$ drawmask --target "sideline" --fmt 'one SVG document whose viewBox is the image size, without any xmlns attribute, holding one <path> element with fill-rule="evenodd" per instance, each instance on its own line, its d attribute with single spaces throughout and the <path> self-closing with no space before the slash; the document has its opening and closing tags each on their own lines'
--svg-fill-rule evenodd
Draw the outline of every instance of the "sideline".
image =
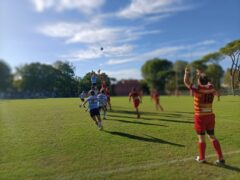
<svg viewBox="0 0 240 180">
<path fill-rule="evenodd" d="M 194 161 L 195 157 L 189 157 L 187 158 L 179 159 L 167 161 L 161 162 L 151 163 L 143 165 L 129 166 L 122 167 L 111 169 L 103 169 L 105 168 L 99 169 L 95 169 L 91 170 L 81 171 L 75 174 L 74 176 L 76 175 L 88 177 L 100 175 L 105 175 L 110 174 L 121 173 L 130 171 L 135 170 L 145 170 L 159 167 L 159 166 L 172 164 L 185 162 L 190 161 Z M 231 151 L 223 154 L 226 156 L 240 153 L 240 150 L 236 150 L 238 151 Z M 207 155 L 206 158 L 216 157 L 216 154 L 209 154 L 211 155 Z"/>
</svg>

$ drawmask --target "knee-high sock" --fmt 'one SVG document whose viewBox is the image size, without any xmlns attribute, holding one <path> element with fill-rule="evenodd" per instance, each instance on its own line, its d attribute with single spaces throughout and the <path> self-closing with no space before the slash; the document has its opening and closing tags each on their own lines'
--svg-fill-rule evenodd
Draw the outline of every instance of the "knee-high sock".
<svg viewBox="0 0 240 180">
<path fill-rule="evenodd" d="M 217 141 L 216 139 L 212 141 L 212 144 L 217 154 L 219 159 L 222 159 L 223 157 L 220 144 L 218 141 L 218 139 Z"/>
<path fill-rule="evenodd" d="M 205 159 L 205 156 L 206 144 L 205 142 L 198 142 L 199 152 L 199 154 L 200 160 Z"/>
</svg>

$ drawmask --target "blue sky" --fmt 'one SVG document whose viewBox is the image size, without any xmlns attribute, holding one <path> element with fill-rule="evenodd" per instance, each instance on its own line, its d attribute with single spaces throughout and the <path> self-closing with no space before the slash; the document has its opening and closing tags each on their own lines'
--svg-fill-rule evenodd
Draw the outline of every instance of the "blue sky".
<svg viewBox="0 0 240 180">
<path fill-rule="evenodd" d="M 0 0 L 0 59 L 4 59 L 13 69 L 18 66 L 36 61 L 44 63 L 51 64 L 57 60 L 66 60 L 71 62 L 76 68 L 75 72 L 77 76 L 82 76 L 89 71 L 101 69 L 112 77 L 119 79 L 126 78 L 134 78 L 141 79 L 141 74 L 140 69 L 144 62 L 155 57 L 165 58 L 173 62 L 178 59 L 190 61 L 197 59 L 208 53 L 216 51 L 227 43 L 240 37 L 240 0 L 176 0 L 20 0 Z M 230 66 L 231 62 L 226 59 L 220 63 L 225 69 Z M 99 49 L 103 47 L 103 52 Z"/>
</svg>

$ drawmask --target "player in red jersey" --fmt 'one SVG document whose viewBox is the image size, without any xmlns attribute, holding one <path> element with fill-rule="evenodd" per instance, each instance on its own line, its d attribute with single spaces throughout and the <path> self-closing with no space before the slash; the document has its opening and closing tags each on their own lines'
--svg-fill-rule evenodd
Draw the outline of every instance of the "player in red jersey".
<svg viewBox="0 0 240 180">
<path fill-rule="evenodd" d="M 134 108 L 136 109 L 137 117 L 138 118 L 140 118 L 140 115 L 138 107 L 141 101 L 141 97 L 138 92 L 137 92 L 135 88 L 132 88 L 132 90 L 129 94 L 129 102 L 131 102 L 131 97 L 133 100 Z"/>
<path fill-rule="evenodd" d="M 160 96 L 157 90 L 155 89 L 154 88 L 151 92 L 151 99 L 153 99 L 155 103 L 156 110 L 158 111 L 160 109 L 162 111 L 164 111 L 163 107 L 160 105 L 160 100 L 159 96 Z"/>
<path fill-rule="evenodd" d="M 99 72 L 101 72 L 100 68 L 98 71 L 98 76 L 100 77 L 101 83 L 101 90 L 99 91 L 103 91 L 102 90 L 106 92 L 107 86 L 106 80 L 105 80 L 103 75 Z"/>
<path fill-rule="evenodd" d="M 105 94 L 107 97 L 107 103 L 110 109 L 111 111 L 112 109 L 110 96 L 110 92 L 108 87 L 106 87 Z"/>
<path fill-rule="evenodd" d="M 199 139 L 198 143 L 199 151 L 199 155 L 196 160 L 201 163 L 206 162 L 205 157 L 206 142 L 205 141 L 205 132 L 207 132 L 209 138 L 218 156 L 218 158 L 216 162 L 217 165 L 224 165 L 225 163 L 221 149 L 220 143 L 214 135 L 215 119 L 215 115 L 212 110 L 212 105 L 214 97 L 214 95 L 217 95 L 215 90 L 212 84 L 210 84 L 208 79 L 204 73 L 201 73 L 198 69 L 197 74 L 198 79 L 197 82 L 197 86 L 195 86 L 191 83 L 190 82 L 190 73 L 188 69 L 186 67 L 184 77 L 184 82 L 187 88 L 188 88 L 193 91 L 194 97 L 194 127 Z"/>
</svg>

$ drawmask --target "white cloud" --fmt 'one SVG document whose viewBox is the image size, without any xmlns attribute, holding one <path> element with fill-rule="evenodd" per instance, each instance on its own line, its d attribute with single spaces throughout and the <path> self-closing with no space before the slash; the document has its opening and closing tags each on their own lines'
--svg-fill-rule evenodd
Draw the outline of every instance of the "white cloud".
<svg viewBox="0 0 240 180">
<path fill-rule="evenodd" d="M 185 48 L 184 46 L 176 46 L 174 47 L 166 47 L 157 49 L 153 51 L 136 56 L 131 58 L 121 59 L 111 59 L 107 61 L 107 64 L 110 65 L 122 64 L 135 61 L 140 61 L 162 56 L 162 57 L 167 55 L 171 53 L 174 53 Z"/>
<path fill-rule="evenodd" d="M 75 10 L 75 9 L 81 12 L 86 14 L 90 14 L 99 9 L 105 2 L 105 0 L 30 0 L 35 7 L 36 11 L 41 12 L 42 12 L 49 9 L 53 9 L 57 11 L 71 10 Z"/>
<path fill-rule="evenodd" d="M 187 9 L 192 8 L 191 6 L 183 5 L 183 0 L 132 0 L 131 4 L 129 6 L 118 13 L 118 16 L 126 18 L 138 18 L 147 15 L 151 15 L 159 13 L 171 13 L 179 11 L 182 11 Z"/>
<path fill-rule="evenodd" d="M 98 43 L 99 44 L 105 44 L 124 43 L 136 40 L 142 37 L 143 36 L 151 34 L 157 34 L 161 32 L 161 30 L 147 30 L 142 28 L 130 27 L 106 27 L 102 25 L 100 20 L 98 21 L 93 21 L 77 23 L 60 22 L 58 23 L 44 25 L 38 28 L 38 31 L 43 34 L 50 37 L 61 38 L 62 38 L 66 39 L 66 43 L 75 43 L 94 44 Z"/>
<path fill-rule="evenodd" d="M 214 44 L 216 42 L 213 40 L 205 40 L 207 41 L 203 41 L 188 45 L 171 46 L 167 47 L 160 48 L 143 54 L 137 55 L 139 56 L 134 56 L 130 58 L 121 59 L 117 58 L 108 60 L 106 64 L 110 65 L 114 65 L 127 63 L 137 61 L 141 61 L 151 59 L 157 57 L 165 58 L 170 57 L 186 58 L 197 57 L 201 56 L 210 52 L 209 49 L 210 48 L 206 49 L 206 45 L 207 46 Z M 186 53 L 187 50 L 190 53 Z"/>
<path fill-rule="evenodd" d="M 106 73 L 111 77 L 113 77 L 117 79 L 117 80 L 126 79 L 142 79 L 141 72 L 140 73 L 139 69 L 123 69 L 125 70 L 109 71 L 105 71 L 105 73 Z"/>
<path fill-rule="evenodd" d="M 103 50 L 99 49 L 102 48 L 97 46 L 92 46 L 88 49 L 86 50 L 82 50 L 73 52 L 68 55 L 63 55 L 63 59 L 64 58 L 70 61 L 83 61 L 100 58 L 101 57 L 124 57 L 128 56 L 132 53 L 133 47 L 130 45 L 124 45 L 122 46 L 109 46 L 103 47 Z"/>
</svg>

